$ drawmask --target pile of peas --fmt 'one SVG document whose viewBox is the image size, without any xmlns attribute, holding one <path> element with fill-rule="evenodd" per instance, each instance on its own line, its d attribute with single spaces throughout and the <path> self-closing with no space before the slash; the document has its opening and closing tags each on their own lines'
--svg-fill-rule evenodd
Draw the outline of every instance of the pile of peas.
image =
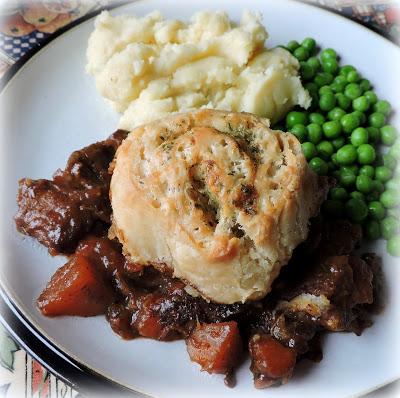
<svg viewBox="0 0 400 398">
<path fill-rule="evenodd" d="M 285 48 L 300 62 L 300 73 L 303 85 L 309 92 L 312 99 L 312 106 L 306 111 L 300 109 L 289 112 L 284 123 L 275 127 L 292 133 L 301 141 L 304 154 L 311 168 L 319 175 L 334 176 L 338 184 L 330 190 L 329 197 L 321 208 L 327 216 L 334 218 L 343 218 L 362 225 L 364 234 L 368 239 L 375 240 L 382 237 L 386 239 L 388 252 L 395 256 L 400 256 L 400 166 L 397 162 L 400 158 L 400 142 L 396 128 L 386 123 L 391 110 L 389 101 L 379 99 L 371 87 L 370 81 L 362 77 L 355 67 L 350 65 L 340 66 L 335 49 L 328 48 L 319 52 L 315 40 L 307 37 L 301 43 L 290 41 Z M 391 148 L 382 155 L 377 153 L 377 149 L 380 144 Z"/>
</svg>

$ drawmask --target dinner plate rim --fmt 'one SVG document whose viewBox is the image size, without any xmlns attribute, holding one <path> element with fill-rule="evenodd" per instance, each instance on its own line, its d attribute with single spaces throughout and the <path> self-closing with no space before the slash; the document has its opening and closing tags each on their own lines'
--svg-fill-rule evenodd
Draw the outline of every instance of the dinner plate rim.
<svg viewBox="0 0 400 398">
<path fill-rule="evenodd" d="M 19 310 L 18 306 L 8 294 L 2 280 L 0 278 L 0 321 L 8 332 L 26 352 L 62 381 L 79 392 L 89 396 L 95 392 L 96 396 L 114 394 L 121 396 L 146 397 L 151 398 L 152 395 L 137 391 L 120 383 L 105 375 L 98 372 L 61 349 L 46 334 L 41 332 L 39 327 L 32 322 L 23 312 Z M 144 2 L 148 0 L 119 1 L 91 12 L 59 30 L 47 38 L 38 46 L 29 51 L 10 67 L 0 80 L 0 95 L 4 92 L 10 83 L 18 76 L 18 72 L 35 57 L 40 56 L 41 51 L 58 38 L 66 34 L 83 23 L 94 18 L 104 10 L 113 10 L 139 2 Z M 396 51 L 400 51 L 400 43 L 396 43 L 374 29 L 366 26 L 355 18 L 345 16 L 338 11 L 319 4 L 314 4 L 304 0 L 284 0 L 288 3 L 300 3 L 306 6 L 318 9 L 345 21 L 349 24 L 354 24 L 388 44 Z M 390 380 L 358 393 L 353 397 L 359 397 L 372 392 L 400 378 L 396 377 Z M 40 347 L 39 353 L 35 347 Z"/>
</svg>

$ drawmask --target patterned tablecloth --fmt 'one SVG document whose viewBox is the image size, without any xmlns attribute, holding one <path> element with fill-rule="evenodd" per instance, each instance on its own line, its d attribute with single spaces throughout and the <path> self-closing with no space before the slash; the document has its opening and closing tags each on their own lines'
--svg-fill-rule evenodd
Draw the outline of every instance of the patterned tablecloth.
<svg viewBox="0 0 400 398">
<path fill-rule="evenodd" d="M 55 33 L 63 27 L 92 12 L 112 4 L 113 0 L 41 0 L 36 2 L 13 0 L 0 1 L 3 5 L 0 11 L 0 77 L 2 77 L 13 64 L 48 41 L 48 37 Z M 17 397 L 38 397 L 42 398 L 77 397 L 78 393 L 55 377 L 27 354 L 7 333 L 0 324 L 0 397 L 12 398 Z M 310 3 L 315 3 L 321 6 L 333 9 L 348 17 L 358 21 L 399 44 L 400 38 L 400 2 L 393 0 L 309 0 Z M 395 390 L 391 389 L 373 396 L 394 396 Z"/>
</svg>

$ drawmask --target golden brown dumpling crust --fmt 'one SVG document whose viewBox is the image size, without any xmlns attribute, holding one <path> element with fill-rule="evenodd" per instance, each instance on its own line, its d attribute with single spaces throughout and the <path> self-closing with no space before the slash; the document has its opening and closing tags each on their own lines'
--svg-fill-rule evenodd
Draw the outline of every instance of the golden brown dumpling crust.
<svg viewBox="0 0 400 398">
<path fill-rule="evenodd" d="M 294 248 L 307 237 L 309 218 L 317 214 L 321 202 L 326 195 L 326 189 L 319 189 L 317 176 L 310 170 L 301 150 L 301 145 L 292 134 L 270 130 L 268 121 L 249 114 L 210 110 L 199 111 L 175 115 L 141 126 L 133 130 L 117 151 L 110 193 L 113 212 L 113 225 L 109 234 L 118 238 L 123 245 L 124 251 L 133 261 L 144 264 L 166 264 L 178 278 L 185 280 L 205 297 L 220 303 L 229 303 L 260 299 L 268 292 L 281 267 L 288 261 Z"/>
</svg>

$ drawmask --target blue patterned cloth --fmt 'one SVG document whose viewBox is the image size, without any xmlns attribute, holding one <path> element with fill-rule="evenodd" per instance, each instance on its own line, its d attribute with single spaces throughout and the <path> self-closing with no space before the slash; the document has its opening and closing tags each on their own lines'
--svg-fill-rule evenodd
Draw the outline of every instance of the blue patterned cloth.
<svg viewBox="0 0 400 398">
<path fill-rule="evenodd" d="M 4 52 L 10 57 L 16 61 L 23 56 L 33 48 L 41 44 L 50 34 L 43 33 L 38 31 L 35 31 L 27 35 L 19 37 L 13 37 L 5 35 L 2 33 L 0 33 L 0 49 Z"/>
</svg>

